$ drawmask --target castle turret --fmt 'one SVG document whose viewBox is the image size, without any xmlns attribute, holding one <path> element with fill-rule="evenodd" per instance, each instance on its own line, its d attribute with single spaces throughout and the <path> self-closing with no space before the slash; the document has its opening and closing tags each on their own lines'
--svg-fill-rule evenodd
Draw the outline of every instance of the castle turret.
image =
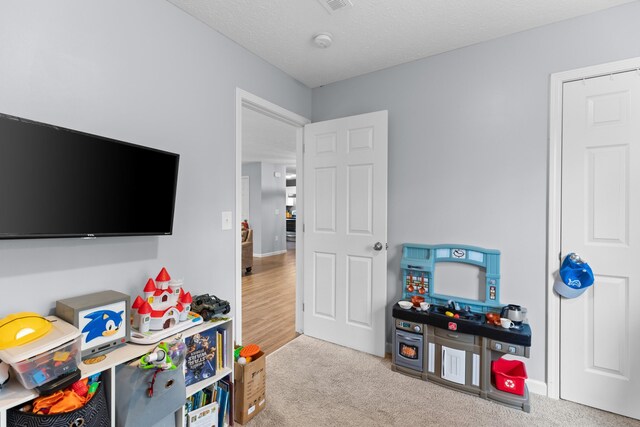
<svg viewBox="0 0 640 427">
<path fill-rule="evenodd" d="M 156 285 L 152 278 L 149 278 L 143 290 L 146 301 L 150 303 L 153 303 L 153 296 L 156 290 Z"/>
<path fill-rule="evenodd" d="M 185 307 L 186 312 L 191 310 L 191 305 L 193 300 L 191 295 L 190 292 L 186 292 L 188 293 L 184 293 L 181 298 L 180 301 Z"/>
<path fill-rule="evenodd" d="M 150 328 L 150 323 L 151 319 L 150 315 L 152 311 L 152 306 L 147 302 L 145 300 L 138 310 L 140 316 L 139 325 L 138 329 L 140 333 L 148 332 Z"/>
<path fill-rule="evenodd" d="M 156 278 L 156 284 L 157 288 L 162 289 L 167 289 L 171 278 L 169 274 L 165 268 L 163 267 L 160 272 Z"/>
<path fill-rule="evenodd" d="M 192 298 L 191 294 L 188 292 L 186 293 L 182 292 L 179 300 L 181 305 L 183 306 L 184 310 L 181 314 L 180 319 L 180 321 L 186 321 L 191 308 Z"/>
<path fill-rule="evenodd" d="M 177 302 L 178 300 L 179 302 L 179 296 L 184 292 L 182 291 L 183 281 L 181 280 L 171 280 L 169 283 L 169 289 L 174 297 L 173 300 Z"/>
<path fill-rule="evenodd" d="M 133 303 L 131 309 L 132 307 L 133 321 L 133 325 L 131 325 L 135 328 L 139 328 L 139 318 L 140 318 L 138 310 L 144 303 L 145 301 L 139 296 L 137 296 Z"/>
</svg>

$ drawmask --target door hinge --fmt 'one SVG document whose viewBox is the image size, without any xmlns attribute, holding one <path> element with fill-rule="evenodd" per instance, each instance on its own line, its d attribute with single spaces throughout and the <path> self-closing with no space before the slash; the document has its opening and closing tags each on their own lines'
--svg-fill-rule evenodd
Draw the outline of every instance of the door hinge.
<svg viewBox="0 0 640 427">
<path fill-rule="evenodd" d="M 302 306 L 302 310 L 304 313 L 305 309 L 305 305 L 303 302 Z"/>
<path fill-rule="evenodd" d="M 305 225 L 303 222 L 302 227 L 303 234 L 305 231 Z"/>
<path fill-rule="evenodd" d="M 302 145 L 303 151 L 303 155 L 306 151 L 306 145 L 304 142 Z"/>
</svg>

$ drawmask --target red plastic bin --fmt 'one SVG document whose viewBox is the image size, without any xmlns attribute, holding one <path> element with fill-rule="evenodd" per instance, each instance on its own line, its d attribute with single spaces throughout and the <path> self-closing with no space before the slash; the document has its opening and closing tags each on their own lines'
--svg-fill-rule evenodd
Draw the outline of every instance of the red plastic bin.
<svg viewBox="0 0 640 427">
<path fill-rule="evenodd" d="M 516 360 L 509 360 L 502 358 L 492 361 L 492 374 L 494 375 L 495 385 L 498 390 L 524 396 L 525 386 L 525 381 L 528 377 L 526 372 L 526 368 L 523 362 Z"/>
</svg>

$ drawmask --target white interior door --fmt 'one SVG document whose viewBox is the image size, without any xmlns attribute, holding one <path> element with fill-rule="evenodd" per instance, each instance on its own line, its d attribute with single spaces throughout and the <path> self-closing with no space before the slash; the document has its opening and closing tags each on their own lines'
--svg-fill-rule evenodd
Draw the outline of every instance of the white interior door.
<svg viewBox="0 0 640 427">
<path fill-rule="evenodd" d="M 385 330 L 387 267 L 386 243 L 387 239 L 387 111 L 371 113 L 305 125 L 304 182 L 304 330 L 304 334 L 383 357 L 385 349 Z"/>
<path fill-rule="evenodd" d="M 561 355 L 560 394 L 561 398 L 640 419 L 640 126 L 640 74 L 634 71 L 566 83 L 563 88 L 562 215 L 562 255 L 575 251 L 591 265 L 595 276 L 594 285 L 576 299 L 561 299 Z"/>
</svg>

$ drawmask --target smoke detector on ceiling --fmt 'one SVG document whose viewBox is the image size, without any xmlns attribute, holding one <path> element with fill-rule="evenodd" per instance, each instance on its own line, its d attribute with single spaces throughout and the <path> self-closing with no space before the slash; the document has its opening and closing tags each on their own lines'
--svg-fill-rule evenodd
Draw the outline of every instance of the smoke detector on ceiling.
<svg viewBox="0 0 640 427">
<path fill-rule="evenodd" d="M 331 14 L 339 10 L 354 6 L 350 0 L 318 0 L 321 5 Z"/>
<path fill-rule="evenodd" d="M 314 36 L 313 39 L 315 45 L 320 48 L 327 48 L 331 46 L 332 42 L 332 35 L 329 33 L 319 33 Z"/>
</svg>

